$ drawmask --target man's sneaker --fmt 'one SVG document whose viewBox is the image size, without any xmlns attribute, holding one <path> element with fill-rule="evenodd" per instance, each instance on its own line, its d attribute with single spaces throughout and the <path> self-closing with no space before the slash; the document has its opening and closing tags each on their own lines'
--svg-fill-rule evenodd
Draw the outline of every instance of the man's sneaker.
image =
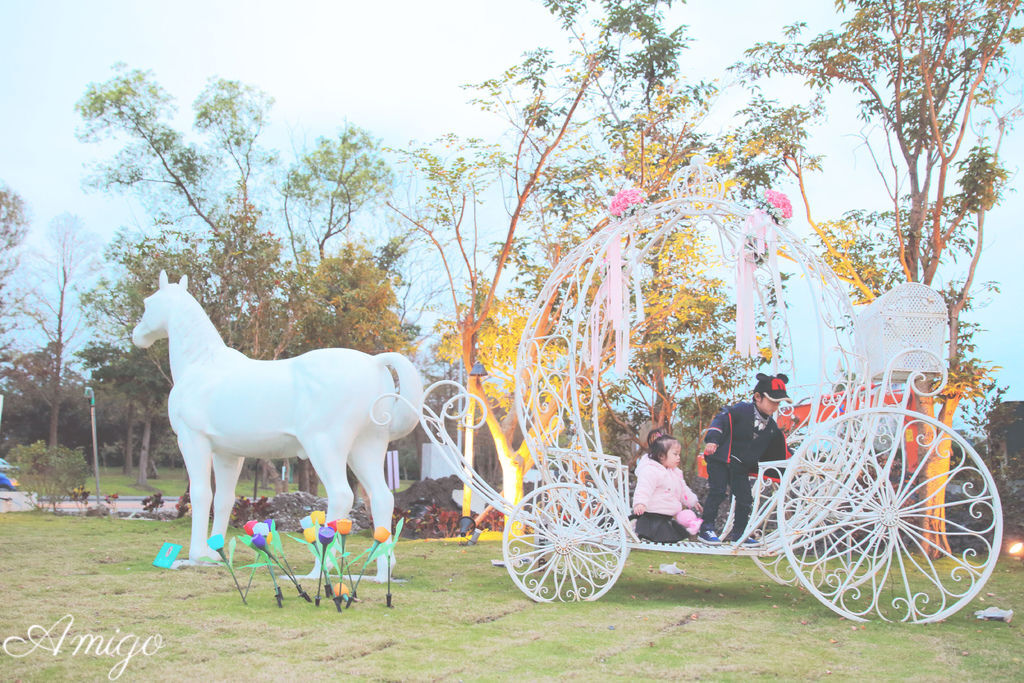
<svg viewBox="0 0 1024 683">
<path fill-rule="evenodd" d="M 707 529 L 706 530 L 702 530 L 697 534 L 697 538 L 701 541 L 708 544 L 715 545 L 721 544 L 721 540 L 715 533 L 713 530 Z"/>
<path fill-rule="evenodd" d="M 760 542 L 752 537 L 748 537 L 741 542 L 740 543 L 736 537 L 730 537 L 726 539 L 726 543 L 731 544 L 737 544 L 743 547 L 756 547 L 761 545 Z"/>
</svg>

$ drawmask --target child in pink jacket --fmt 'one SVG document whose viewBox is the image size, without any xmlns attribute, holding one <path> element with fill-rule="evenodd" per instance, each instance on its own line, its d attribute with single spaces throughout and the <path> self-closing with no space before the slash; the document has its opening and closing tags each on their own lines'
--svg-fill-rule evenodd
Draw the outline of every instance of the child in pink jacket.
<svg viewBox="0 0 1024 683">
<path fill-rule="evenodd" d="M 663 435 L 654 440 L 650 448 L 650 453 L 640 459 L 636 468 L 637 484 L 634 494 L 633 512 L 637 515 L 636 533 L 642 539 L 665 543 L 675 543 L 697 533 L 700 528 L 702 521 L 694 511 L 701 512 L 701 507 L 696 496 L 686 484 L 679 466 L 681 459 L 681 445 L 674 437 Z"/>
</svg>

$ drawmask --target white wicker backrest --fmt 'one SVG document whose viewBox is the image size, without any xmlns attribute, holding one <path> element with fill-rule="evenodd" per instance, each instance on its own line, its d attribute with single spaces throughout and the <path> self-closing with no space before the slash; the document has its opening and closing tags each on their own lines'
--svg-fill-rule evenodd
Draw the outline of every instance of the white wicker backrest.
<svg viewBox="0 0 1024 683">
<path fill-rule="evenodd" d="M 868 375 L 875 381 L 882 380 L 888 369 L 890 381 L 898 382 L 906 380 L 911 374 L 919 373 L 931 377 L 938 377 L 942 372 L 941 360 L 948 327 L 947 310 L 939 294 L 925 285 L 917 283 L 904 283 L 895 287 L 864 307 L 857 320 L 857 349 L 867 359 Z"/>
</svg>

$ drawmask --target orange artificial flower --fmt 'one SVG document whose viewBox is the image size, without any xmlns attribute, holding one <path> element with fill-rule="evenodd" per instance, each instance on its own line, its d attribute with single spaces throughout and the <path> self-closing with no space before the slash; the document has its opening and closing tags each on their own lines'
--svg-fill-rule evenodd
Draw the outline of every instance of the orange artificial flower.
<svg viewBox="0 0 1024 683">
<path fill-rule="evenodd" d="M 346 535 L 350 533 L 352 528 L 352 521 L 349 519 L 341 519 L 336 521 L 336 531 L 342 535 Z"/>
<path fill-rule="evenodd" d="M 383 543 L 387 541 L 391 536 L 391 532 L 387 528 L 383 527 L 377 527 L 374 532 L 374 540 L 379 543 Z"/>
<path fill-rule="evenodd" d="M 335 596 L 340 597 L 349 594 L 349 588 L 345 584 L 341 583 L 336 583 L 334 587 Z"/>
</svg>

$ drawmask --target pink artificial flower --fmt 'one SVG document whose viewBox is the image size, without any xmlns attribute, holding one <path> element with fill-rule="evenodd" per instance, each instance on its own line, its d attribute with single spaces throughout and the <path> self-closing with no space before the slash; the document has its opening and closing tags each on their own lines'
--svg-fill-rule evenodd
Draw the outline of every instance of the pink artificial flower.
<svg viewBox="0 0 1024 683">
<path fill-rule="evenodd" d="M 784 219 L 790 219 L 793 215 L 792 206 L 787 196 L 782 192 L 771 190 L 765 190 L 765 200 L 774 207 L 780 210 Z"/>
<path fill-rule="evenodd" d="M 610 204 L 609 211 L 614 217 L 619 217 L 631 207 L 642 203 L 645 199 L 643 192 L 639 189 L 634 188 L 630 189 L 624 189 L 617 193 Z"/>
</svg>

